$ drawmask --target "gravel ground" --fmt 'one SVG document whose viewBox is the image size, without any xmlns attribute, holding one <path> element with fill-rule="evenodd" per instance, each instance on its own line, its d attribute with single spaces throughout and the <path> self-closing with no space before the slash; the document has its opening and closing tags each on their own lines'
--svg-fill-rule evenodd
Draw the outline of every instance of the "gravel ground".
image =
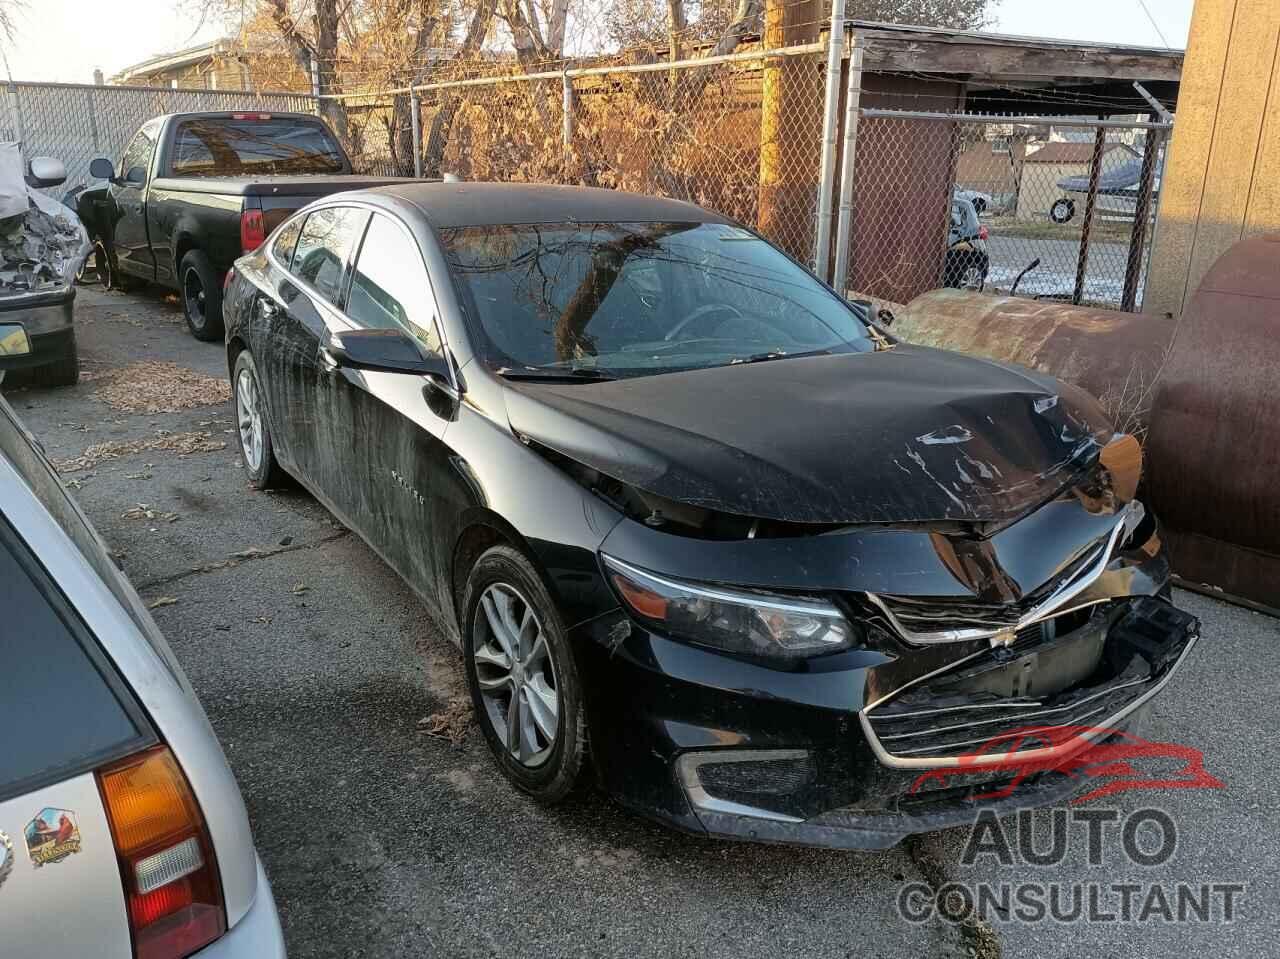
<svg viewBox="0 0 1280 959">
<path fill-rule="evenodd" d="M 1169 811 L 1179 829 L 1176 854 L 1162 866 L 1147 870 L 1124 861 L 1118 841 L 1106 844 L 1103 866 L 1089 866 L 1081 832 L 1056 867 L 960 863 L 967 833 L 962 829 L 926 836 L 885 853 L 854 854 L 698 840 L 651 825 L 595 794 L 551 810 L 535 806 L 499 779 L 477 730 L 457 743 L 429 733 L 425 719 L 455 710 L 462 694 L 461 666 L 427 611 L 370 550 L 302 492 L 254 493 L 243 480 L 227 404 L 199 405 L 174 413 L 127 412 L 107 405 L 112 374 L 142 360 L 170 362 L 198 374 L 225 378 L 223 351 L 188 336 L 175 304 L 157 293 L 128 296 L 88 290 L 77 305 L 81 354 L 93 379 L 63 390 L 9 389 L 6 396 L 55 461 L 71 461 L 97 443 L 155 441 L 174 434 L 203 433 L 203 453 L 149 448 L 64 475 L 143 595 L 201 696 L 242 786 L 293 956 L 737 956 L 760 953 L 817 956 L 1171 956 L 1189 953 L 1247 957 L 1274 952 L 1280 828 L 1273 763 L 1280 712 L 1273 690 L 1280 659 L 1280 622 L 1198 596 L 1178 597 L 1205 622 L 1203 647 L 1154 710 L 1147 738 L 1196 746 L 1225 789 L 1130 792 L 1098 803 L 1126 812 L 1151 805 Z M 1247 885 L 1235 923 L 1089 922 L 993 922 L 964 928 L 938 919 L 913 925 L 898 918 L 898 894 L 906 883 L 1110 882 L 1123 877 L 1162 884 L 1242 881 Z"/>
</svg>

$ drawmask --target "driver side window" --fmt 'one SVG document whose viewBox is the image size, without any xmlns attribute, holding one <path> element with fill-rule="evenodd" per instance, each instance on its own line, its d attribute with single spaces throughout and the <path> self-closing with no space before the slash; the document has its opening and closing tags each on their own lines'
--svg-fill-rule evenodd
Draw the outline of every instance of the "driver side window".
<svg viewBox="0 0 1280 959">
<path fill-rule="evenodd" d="M 131 186 L 140 186 L 146 183 L 156 144 L 157 125 L 150 121 L 141 128 L 126 148 L 121 159 L 117 174 Z"/>
</svg>

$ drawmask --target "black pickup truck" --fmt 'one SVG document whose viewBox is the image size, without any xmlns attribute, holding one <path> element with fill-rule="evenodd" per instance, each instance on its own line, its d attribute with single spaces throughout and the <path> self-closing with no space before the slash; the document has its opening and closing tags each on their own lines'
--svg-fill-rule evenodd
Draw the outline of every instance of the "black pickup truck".
<svg viewBox="0 0 1280 959">
<path fill-rule="evenodd" d="M 89 171 L 108 185 L 83 192 L 78 199 L 78 212 L 94 242 L 97 270 L 108 285 L 123 288 L 140 279 L 178 290 L 191 332 L 200 340 L 216 340 L 223 335 L 221 299 L 223 277 L 237 257 L 258 247 L 275 226 L 293 211 L 320 196 L 397 181 L 353 175 L 351 162 L 330 130 L 315 116 L 291 113 L 211 112 L 162 115 L 145 122 L 123 150 L 118 169 L 108 159 L 94 159 Z"/>
</svg>

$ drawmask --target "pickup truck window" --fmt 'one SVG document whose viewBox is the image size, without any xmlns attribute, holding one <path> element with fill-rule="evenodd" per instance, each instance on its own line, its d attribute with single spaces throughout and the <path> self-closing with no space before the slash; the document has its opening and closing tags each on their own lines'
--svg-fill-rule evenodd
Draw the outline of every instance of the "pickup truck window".
<svg viewBox="0 0 1280 959">
<path fill-rule="evenodd" d="M 362 327 L 373 329 L 402 329 L 417 338 L 425 348 L 436 354 L 442 353 L 442 345 L 436 329 L 430 283 L 417 245 L 394 223 L 384 216 L 374 213 L 362 243 L 353 276 L 346 312 L 348 317 Z"/>
<path fill-rule="evenodd" d="M 150 121 L 140 129 L 124 151 L 118 171 L 118 175 L 132 185 L 143 185 L 147 180 L 151 161 L 156 145 L 159 125 Z"/>
<path fill-rule="evenodd" d="M 345 172 L 343 154 L 331 134 L 321 123 L 301 121 L 297 118 L 249 118 L 216 117 L 184 120 L 175 129 L 171 167 L 173 176 L 231 176 L 250 175 L 339 174 Z"/>
<path fill-rule="evenodd" d="M 350 207 L 326 207 L 309 214 L 299 237 L 292 263 L 291 272 L 314 287 L 332 306 L 340 307 L 346 269 L 356 242 L 369 217 L 368 211 Z"/>
</svg>

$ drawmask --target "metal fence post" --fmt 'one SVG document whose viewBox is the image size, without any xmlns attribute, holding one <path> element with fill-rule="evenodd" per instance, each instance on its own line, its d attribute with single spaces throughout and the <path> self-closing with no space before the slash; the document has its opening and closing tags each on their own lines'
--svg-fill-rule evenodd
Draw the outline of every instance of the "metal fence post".
<svg viewBox="0 0 1280 959">
<path fill-rule="evenodd" d="M 97 153 L 101 151 L 100 142 L 100 137 L 98 128 L 96 112 L 94 108 L 94 90 L 91 88 L 85 88 L 86 113 L 89 121 L 91 134 L 93 151 Z"/>
<path fill-rule="evenodd" d="M 1082 231 L 1072 303 L 1079 306 L 1083 296 L 1089 257 L 1089 242 L 1104 156 L 1106 128 L 1097 126 L 1092 156 L 1086 203 L 1082 225 Z"/>
<path fill-rule="evenodd" d="M 864 51 L 855 33 L 850 59 L 846 88 L 846 103 L 841 168 L 839 211 L 836 233 L 835 255 L 830 284 L 843 295 L 847 282 L 851 241 L 854 182 Z"/>
<path fill-rule="evenodd" d="M 414 178 L 421 178 L 423 174 L 423 164 L 421 134 L 420 103 L 416 91 L 410 87 L 411 132 L 412 138 L 412 147 L 414 155 Z"/>
<path fill-rule="evenodd" d="M 8 86 L 8 91 L 17 140 L 23 150 L 26 146 L 25 127 L 22 114 L 21 101 L 16 84 L 10 79 Z"/>
<path fill-rule="evenodd" d="M 829 279 L 834 198 L 833 193 L 836 156 L 839 132 L 839 108 L 841 67 L 844 44 L 844 12 L 846 0 L 833 0 L 827 47 L 827 69 L 819 182 L 818 213 L 816 220 L 815 257 L 815 272 L 820 279 Z"/>
<path fill-rule="evenodd" d="M 572 149 L 574 134 L 574 101 L 572 79 L 567 70 L 562 74 L 562 146 L 566 165 L 572 154 Z"/>
<path fill-rule="evenodd" d="M 1126 269 L 1120 309 L 1127 312 L 1134 312 L 1136 305 L 1138 288 L 1145 259 L 1144 252 L 1152 206 L 1156 163 L 1163 139 L 1162 131 L 1150 130 L 1147 135 L 1139 183 L 1139 191 L 1134 213 L 1134 221 L 1126 265 Z"/>
</svg>

